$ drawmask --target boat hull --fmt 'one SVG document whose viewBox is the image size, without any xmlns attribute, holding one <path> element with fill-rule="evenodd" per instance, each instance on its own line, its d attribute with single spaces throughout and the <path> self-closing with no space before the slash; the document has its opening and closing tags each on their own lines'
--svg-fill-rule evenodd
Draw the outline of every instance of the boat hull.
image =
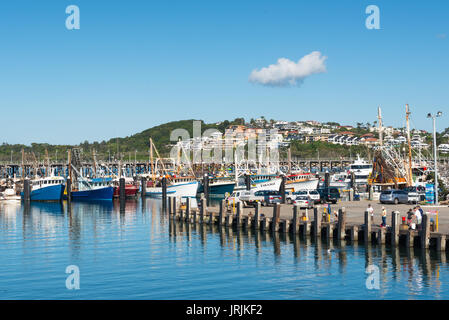
<svg viewBox="0 0 449 320">
<path fill-rule="evenodd" d="M 209 197 L 214 199 L 218 199 L 225 198 L 226 194 L 231 194 L 234 190 L 235 186 L 235 182 L 233 181 L 231 182 L 224 182 L 216 183 L 209 185 Z M 198 193 L 203 193 L 204 191 L 204 187 L 201 183 L 198 190 Z"/>
<path fill-rule="evenodd" d="M 172 196 L 184 198 L 188 197 L 191 198 L 195 198 L 196 196 L 199 184 L 196 180 L 191 182 L 181 183 L 167 186 L 167 196 Z M 146 190 L 146 195 L 155 198 L 162 198 L 162 187 L 148 187 Z"/>
<path fill-rule="evenodd" d="M 295 181 L 290 183 L 286 183 L 286 190 L 290 190 L 293 189 L 294 191 L 303 190 L 316 190 L 318 186 L 319 180 L 319 179 L 315 178 L 317 179 L 312 179 L 301 181 Z"/>
<path fill-rule="evenodd" d="M 33 201 L 58 201 L 62 200 L 64 191 L 65 189 L 65 185 L 61 184 L 57 185 L 53 185 L 44 187 L 34 190 L 31 191 L 30 196 L 30 200 Z M 23 193 L 22 191 L 21 196 L 23 199 Z"/>
<path fill-rule="evenodd" d="M 272 190 L 279 191 L 281 185 L 282 179 L 278 178 L 277 178 L 269 180 L 256 182 L 251 184 L 251 190 L 257 191 L 266 190 Z M 241 190 L 246 190 L 246 186 L 238 186 L 240 187 L 235 187 L 234 191 Z"/>
<path fill-rule="evenodd" d="M 105 188 L 100 188 L 88 190 L 76 191 L 72 191 L 71 194 L 72 200 L 96 201 L 112 201 L 114 192 L 114 188 L 112 187 L 103 187 Z"/>
<path fill-rule="evenodd" d="M 137 195 L 138 189 L 139 188 L 134 185 L 130 184 L 126 184 L 128 185 L 125 185 L 125 196 L 129 198 L 134 197 Z M 114 187 L 114 192 L 113 196 L 116 198 L 118 198 L 120 194 L 119 193 L 119 187 L 115 186 L 117 187 Z"/>
</svg>

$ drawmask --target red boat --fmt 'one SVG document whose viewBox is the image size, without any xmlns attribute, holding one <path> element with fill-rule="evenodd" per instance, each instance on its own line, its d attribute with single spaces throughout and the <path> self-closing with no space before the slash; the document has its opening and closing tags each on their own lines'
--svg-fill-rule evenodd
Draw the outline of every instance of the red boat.
<svg viewBox="0 0 449 320">
<path fill-rule="evenodd" d="M 134 197 L 136 196 L 138 191 L 138 187 L 133 184 L 125 184 L 125 196 L 128 198 Z M 118 198 L 119 196 L 119 186 L 117 185 L 114 186 L 114 191 L 113 196 L 114 198 Z"/>
</svg>

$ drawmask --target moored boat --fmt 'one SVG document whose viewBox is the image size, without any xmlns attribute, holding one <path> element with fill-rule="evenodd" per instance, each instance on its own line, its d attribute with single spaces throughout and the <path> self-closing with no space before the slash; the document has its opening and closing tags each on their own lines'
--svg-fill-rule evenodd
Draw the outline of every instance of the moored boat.
<svg viewBox="0 0 449 320">
<path fill-rule="evenodd" d="M 38 178 L 30 181 L 31 185 L 30 200 L 33 201 L 58 201 L 62 200 L 65 187 L 65 178 L 56 176 L 52 176 L 50 177 Z M 21 192 L 21 197 L 23 197 L 23 192 Z"/>
<path fill-rule="evenodd" d="M 129 198 L 136 197 L 137 193 L 138 193 L 139 189 L 134 183 L 133 179 L 129 178 L 125 178 L 125 197 Z M 113 197 L 117 199 L 120 195 L 119 184 L 119 179 L 115 179 L 114 182 L 114 190 Z"/>
<path fill-rule="evenodd" d="M 112 201 L 114 192 L 114 187 L 110 184 L 112 184 L 112 178 L 93 178 L 95 179 L 83 180 L 78 181 L 78 186 L 72 190 L 71 195 L 72 200 L 97 201 Z"/>
<path fill-rule="evenodd" d="M 236 184 L 234 179 L 230 177 L 213 177 L 209 179 L 209 197 L 212 198 L 216 199 L 225 198 L 226 193 L 227 194 L 232 194 Z M 203 183 L 201 183 L 198 189 L 198 193 L 202 193 L 204 192 L 204 188 Z"/>
<path fill-rule="evenodd" d="M 183 198 L 195 198 L 198 190 L 199 183 L 198 181 L 188 177 L 181 177 L 175 178 L 167 179 L 167 196 L 173 196 Z M 147 182 L 146 191 L 146 195 L 155 198 L 162 198 L 162 186 L 160 180 L 156 180 Z"/>
<path fill-rule="evenodd" d="M 319 181 L 320 180 L 312 175 L 313 174 L 307 173 L 303 173 L 301 174 L 293 174 L 286 176 L 285 189 L 288 191 L 292 191 L 294 192 L 300 190 L 316 190 L 318 186 Z"/>
</svg>

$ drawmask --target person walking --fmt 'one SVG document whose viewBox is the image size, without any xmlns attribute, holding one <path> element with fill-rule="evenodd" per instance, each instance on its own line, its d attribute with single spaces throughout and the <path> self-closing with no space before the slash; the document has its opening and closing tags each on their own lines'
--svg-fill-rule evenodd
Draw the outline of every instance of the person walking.
<svg viewBox="0 0 449 320">
<path fill-rule="evenodd" d="M 382 206 L 382 210 L 381 214 L 382 218 L 382 222 L 381 227 L 386 227 L 386 224 L 387 212 L 384 206 L 383 208 Z"/>
</svg>

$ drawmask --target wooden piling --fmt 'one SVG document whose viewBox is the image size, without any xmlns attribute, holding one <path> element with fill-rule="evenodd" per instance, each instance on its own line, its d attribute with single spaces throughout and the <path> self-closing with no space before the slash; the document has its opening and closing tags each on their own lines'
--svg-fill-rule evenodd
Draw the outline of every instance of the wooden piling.
<svg viewBox="0 0 449 320">
<path fill-rule="evenodd" d="M 146 179 L 145 177 L 141 177 L 141 197 L 144 198 L 146 194 Z"/>
<path fill-rule="evenodd" d="M 422 216 L 422 224 L 420 233 L 421 243 L 421 248 L 423 249 L 427 249 L 429 246 L 430 226 L 430 222 L 429 218 L 427 214 L 426 214 Z"/>
<path fill-rule="evenodd" d="M 260 225 L 261 231 L 266 231 L 264 232 L 268 231 L 269 227 L 269 222 L 268 217 L 264 217 L 261 221 L 261 227 Z"/>
<path fill-rule="evenodd" d="M 281 230 L 284 234 L 287 233 L 288 233 L 289 229 L 290 221 L 286 219 L 286 220 L 281 221 Z"/>
<path fill-rule="evenodd" d="M 70 202 L 71 202 L 72 198 L 71 191 L 72 190 L 71 185 L 71 180 L 69 177 L 66 182 L 67 201 Z"/>
<path fill-rule="evenodd" d="M 172 199 L 173 197 L 172 196 L 168 196 L 168 211 L 169 215 L 172 215 L 173 214 L 172 209 L 173 211 L 172 206 L 173 202 Z"/>
<path fill-rule="evenodd" d="M 437 239 L 436 246 L 437 251 L 445 251 L 446 249 L 446 235 L 438 235 Z"/>
<path fill-rule="evenodd" d="M 339 209 L 338 219 L 337 230 L 337 239 L 340 240 L 344 240 L 345 238 L 345 232 L 346 232 L 345 228 L 346 224 L 346 214 L 344 206 L 343 208 Z"/>
<path fill-rule="evenodd" d="M 207 207 L 207 203 L 205 198 L 202 198 L 200 201 L 200 206 L 199 223 L 202 224 L 204 223 L 204 218 L 206 213 Z"/>
<path fill-rule="evenodd" d="M 226 207 L 226 203 L 225 200 L 223 200 L 220 202 L 219 211 L 219 215 L 218 222 L 219 226 L 221 226 L 225 224 Z"/>
<path fill-rule="evenodd" d="M 394 246 L 398 246 L 399 244 L 399 211 L 394 211 L 392 212 L 391 233 L 391 245 Z"/>
<path fill-rule="evenodd" d="M 208 218 L 208 223 L 209 225 L 213 225 L 214 223 L 214 216 L 212 211 L 207 214 Z"/>
<path fill-rule="evenodd" d="M 125 178 L 123 177 L 122 176 L 119 180 L 119 198 L 120 202 L 124 202 L 126 198 L 125 187 Z"/>
<path fill-rule="evenodd" d="M 364 238 L 365 244 L 367 244 L 371 242 L 371 220 L 368 211 L 365 211 L 364 222 Z"/>
<path fill-rule="evenodd" d="M 233 214 L 231 213 L 232 214 L 227 214 L 225 218 L 226 221 L 225 222 L 226 226 L 230 228 L 232 227 L 233 223 Z"/>
<path fill-rule="evenodd" d="M 350 232 L 350 238 L 352 242 L 358 241 L 358 226 L 355 225 L 351 227 Z"/>
<path fill-rule="evenodd" d="M 172 203 L 172 208 L 173 214 L 176 214 L 177 210 L 177 200 L 175 196 L 172 198 L 173 205 Z"/>
<path fill-rule="evenodd" d="M 385 235 L 386 231 L 385 228 L 380 228 L 377 233 L 377 243 L 380 244 L 385 244 Z"/>
<path fill-rule="evenodd" d="M 334 225 L 330 223 L 329 222 L 326 226 L 326 239 L 329 240 L 333 239 L 333 237 Z"/>
<path fill-rule="evenodd" d="M 253 224 L 254 229 L 256 230 L 260 229 L 260 218 L 261 206 L 260 202 L 257 202 L 255 209 L 254 221 Z"/>
<path fill-rule="evenodd" d="M 278 232 L 279 230 L 280 212 L 280 205 L 276 203 L 275 202 L 273 209 L 272 226 L 272 231 L 274 232 Z"/>
<path fill-rule="evenodd" d="M 29 179 L 25 179 L 24 181 L 23 192 L 23 199 L 26 203 L 27 202 L 31 200 L 31 184 Z"/>
<path fill-rule="evenodd" d="M 302 232 L 304 237 L 306 237 L 310 235 L 310 223 L 309 221 L 305 221 L 304 223 L 303 221 L 302 227 L 303 225 L 303 229 Z"/>
<path fill-rule="evenodd" d="M 236 225 L 238 228 L 241 227 L 242 222 L 243 204 L 240 200 L 237 204 L 237 209 L 235 218 L 236 224 Z"/>
<path fill-rule="evenodd" d="M 296 235 L 299 231 L 299 207 L 298 205 L 294 205 L 293 208 L 293 216 L 291 230 L 294 235 Z"/>
<path fill-rule="evenodd" d="M 409 230 L 406 236 L 406 247 L 408 248 L 413 247 L 414 243 L 414 232 L 410 230 Z"/>
<path fill-rule="evenodd" d="M 318 213 L 318 209 L 316 208 L 314 208 L 314 236 L 316 237 L 320 237 L 321 235 L 321 217 L 319 217 Z"/>
<path fill-rule="evenodd" d="M 164 177 L 163 177 L 161 182 L 162 186 L 162 209 L 165 213 L 166 210 L 167 202 L 167 179 Z"/>
</svg>

